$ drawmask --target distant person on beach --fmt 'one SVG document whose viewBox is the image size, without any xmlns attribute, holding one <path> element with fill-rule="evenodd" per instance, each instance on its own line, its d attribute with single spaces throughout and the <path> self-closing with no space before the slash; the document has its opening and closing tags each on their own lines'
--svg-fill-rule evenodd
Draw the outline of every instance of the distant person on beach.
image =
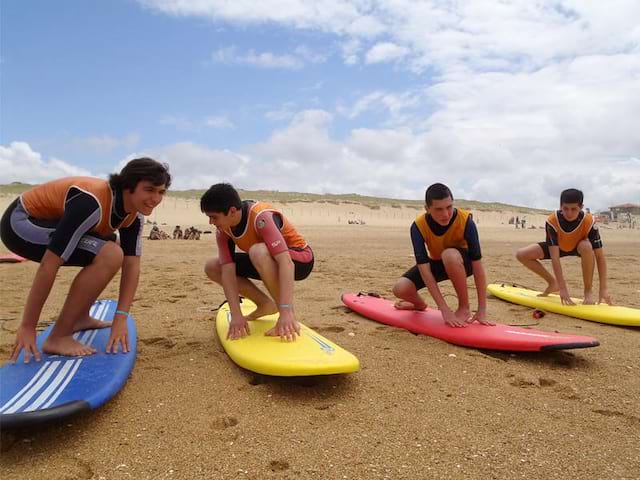
<svg viewBox="0 0 640 480">
<path fill-rule="evenodd" d="M 584 290 L 583 304 L 595 304 L 603 301 L 612 305 L 612 300 L 608 292 L 606 276 L 606 262 L 601 238 L 598 227 L 592 215 L 583 211 L 583 192 L 576 189 L 567 189 L 562 192 L 560 198 L 560 209 L 548 216 L 546 223 L 546 241 L 532 244 L 517 251 L 516 257 L 520 262 L 547 282 L 547 286 L 540 296 L 545 296 L 558 291 L 563 305 L 574 305 L 563 274 L 560 258 L 567 256 L 579 256 L 581 261 Z M 597 299 L 592 290 L 594 265 L 597 265 L 600 284 Z M 553 274 L 546 270 L 540 260 L 551 259 Z"/>
<path fill-rule="evenodd" d="M 304 239 L 282 213 L 267 203 L 249 200 L 242 201 L 237 191 L 230 184 L 220 183 L 211 187 L 201 198 L 201 209 L 209 218 L 209 223 L 215 225 L 218 256 L 207 261 L 205 271 L 209 278 L 222 286 L 230 308 L 232 319 L 229 327 L 228 338 L 237 339 L 249 334 L 248 320 L 253 320 L 265 315 L 280 313 L 275 327 L 268 331 L 265 335 L 278 336 L 289 341 L 294 340 L 301 330 L 295 316 L 294 301 L 294 281 L 306 279 L 313 269 L 314 261 L 313 252 Z M 239 294 L 251 299 L 258 307 L 245 318 L 240 309 Z M 261 280 L 268 290 L 268 294 L 259 289 L 250 279 Z M 235 252 L 236 245 L 243 252 Z"/>
<path fill-rule="evenodd" d="M 182 239 L 183 237 L 183 232 L 180 226 L 181 225 L 176 225 L 173 232 L 173 239 Z"/>
<path fill-rule="evenodd" d="M 72 333 L 82 329 L 112 327 L 106 352 L 128 351 L 127 318 L 137 288 L 140 271 L 141 239 L 144 220 L 162 200 L 172 180 L 167 166 L 149 158 L 140 158 L 129 161 L 119 174 L 111 174 L 108 181 L 90 177 L 68 177 L 38 185 L 27 191 L 11 203 L 3 215 L 0 227 L 2 242 L 13 252 L 40 264 L 27 297 L 21 322 L 10 358 L 14 363 L 21 351 L 25 351 L 24 361 L 28 363 L 32 356 L 39 361 L 41 357 L 36 345 L 36 327 L 61 265 L 82 267 L 73 281 L 51 333 L 42 346 L 43 351 L 50 354 L 81 356 L 95 353 L 94 349 L 75 340 Z M 101 322 L 89 316 L 90 307 L 120 268 L 122 271 L 117 309 L 112 323 Z M 116 241 L 116 229 L 119 233 L 119 245 Z"/>
<path fill-rule="evenodd" d="M 486 319 L 486 277 L 481 258 L 481 251 L 477 229 L 471 214 L 467 211 L 453 206 L 453 195 L 448 187 L 440 183 L 436 183 L 428 187 L 425 194 L 425 214 L 420 214 L 411 226 L 410 232 L 416 263 L 396 283 L 393 288 L 394 295 L 400 299 L 395 304 L 396 309 L 423 310 L 428 306 L 417 292 L 426 286 L 447 324 L 453 327 L 463 327 L 472 322 L 477 321 L 483 324 L 494 325 Z M 437 284 L 447 279 L 451 280 L 458 298 L 458 306 L 455 312 L 448 306 Z M 474 276 L 478 299 L 478 308 L 475 314 L 471 314 L 466 280 L 469 275 Z"/>
</svg>

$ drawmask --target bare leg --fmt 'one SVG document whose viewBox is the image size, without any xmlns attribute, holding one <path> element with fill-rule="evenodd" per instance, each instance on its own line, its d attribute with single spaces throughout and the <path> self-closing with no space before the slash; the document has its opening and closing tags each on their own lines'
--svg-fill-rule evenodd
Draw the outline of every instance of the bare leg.
<svg viewBox="0 0 640 480">
<path fill-rule="evenodd" d="M 246 278 L 237 276 L 238 289 L 241 295 L 252 300 L 256 304 L 257 308 L 249 315 L 245 317 L 249 320 L 253 320 L 266 315 L 277 313 L 277 308 L 271 297 L 258 288 L 252 281 Z M 211 258 L 205 265 L 205 273 L 211 280 L 221 285 L 221 268 L 218 258 Z"/>
<path fill-rule="evenodd" d="M 122 265 L 123 255 L 120 246 L 113 242 L 107 242 L 100 251 L 91 264 L 83 268 L 74 279 L 61 312 L 50 335 L 43 344 L 43 351 L 47 353 L 75 356 L 80 355 L 88 355 L 95 353 L 95 349 L 77 342 L 72 336 L 73 332 L 83 328 L 96 328 L 94 319 L 89 320 L 88 312 L 91 306 Z"/>
<path fill-rule="evenodd" d="M 558 292 L 559 288 L 555 277 L 548 271 L 545 268 L 540 261 L 545 256 L 539 244 L 533 244 L 526 247 L 519 249 L 516 254 L 516 258 L 527 268 L 541 277 L 547 282 L 547 288 L 538 296 L 547 296 L 551 293 Z"/>
<path fill-rule="evenodd" d="M 249 254 L 252 262 L 259 274 L 263 282 L 270 294 L 271 298 L 267 297 L 269 301 L 265 304 L 261 305 L 257 304 L 257 309 L 246 318 L 255 319 L 264 315 L 278 312 L 276 304 L 278 301 L 280 291 L 279 286 L 279 273 L 277 261 L 271 255 L 264 243 L 260 243 L 251 247 Z"/>
<path fill-rule="evenodd" d="M 454 315 L 460 320 L 467 321 L 471 316 L 467 286 L 467 277 L 463 259 L 459 251 L 453 248 L 447 248 L 442 255 L 442 259 L 446 272 L 454 287 L 458 298 L 458 308 Z"/>
<path fill-rule="evenodd" d="M 577 247 L 579 255 L 580 253 L 584 287 L 584 297 L 583 304 L 595 304 L 596 299 L 594 297 L 592 289 L 593 285 L 593 277 L 595 266 L 595 257 L 591 243 L 587 240 L 582 240 Z"/>
<path fill-rule="evenodd" d="M 426 302 L 418 294 L 415 284 L 410 280 L 404 277 L 398 279 L 393 287 L 393 294 L 399 299 L 394 305 L 396 309 L 403 310 L 425 310 L 427 306 Z"/>
</svg>

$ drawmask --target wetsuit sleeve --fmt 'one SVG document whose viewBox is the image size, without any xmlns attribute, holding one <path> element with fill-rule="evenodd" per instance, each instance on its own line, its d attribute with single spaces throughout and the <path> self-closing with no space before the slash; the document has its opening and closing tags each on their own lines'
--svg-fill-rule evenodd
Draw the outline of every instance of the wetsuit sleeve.
<svg viewBox="0 0 640 480">
<path fill-rule="evenodd" d="M 230 237 L 224 233 L 219 230 L 216 230 L 216 241 L 218 249 L 219 261 L 221 265 L 232 263 L 234 263 L 234 259 L 233 254 L 235 249 L 235 245 Z"/>
<path fill-rule="evenodd" d="M 415 222 L 414 222 L 411 227 L 410 231 L 411 239 L 414 251 L 415 258 L 417 264 L 422 264 L 429 263 L 429 258 L 424 240 Z"/>
<path fill-rule="evenodd" d="M 130 226 L 119 229 L 120 237 L 120 244 L 125 256 L 140 256 L 141 254 L 144 217 L 140 214 L 138 214 L 135 220 Z"/>
<path fill-rule="evenodd" d="M 547 222 L 545 223 L 546 237 L 546 242 L 548 245 L 557 246 L 559 245 L 558 240 L 558 236 L 556 230 Z"/>
<path fill-rule="evenodd" d="M 599 229 L 595 223 L 590 230 L 588 236 L 588 238 L 594 250 L 597 249 L 602 248 L 603 246 L 601 238 L 599 231 Z"/>
<path fill-rule="evenodd" d="M 47 248 L 66 262 L 71 256 L 83 236 L 99 223 L 100 219 L 100 206 L 97 200 L 91 195 L 75 188 L 71 188 L 68 193 L 65 202 L 64 213 L 51 237 L 51 239 Z"/>
<path fill-rule="evenodd" d="M 468 247 L 469 257 L 472 261 L 476 261 L 481 260 L 482 257 L 480 244 L 479 237 L 476 225 L 471 216 L 469 216 L 465 229 L 464 236 Z"/>
<path fill-rule="evenodd" d="M 276 218 L 281 221 L 277 222 L 282 224 L 280 216 L 271 211 L 262 211 L 256 218 L 256 230 L 266 245 L 272 257 L 283 252 L 288 252 L 288 247 L 279 227 L 276 223 Z"/>
</svg>

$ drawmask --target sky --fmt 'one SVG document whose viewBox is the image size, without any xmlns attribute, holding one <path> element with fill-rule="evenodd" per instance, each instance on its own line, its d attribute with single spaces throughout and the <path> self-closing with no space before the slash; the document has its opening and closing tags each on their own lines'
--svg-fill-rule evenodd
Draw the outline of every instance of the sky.
<svg viewBox="0 0 640 480">
<path fill-rule="evenodd" d="M 133 158 L 147 155 L 169 164 L 174 180 L 172 189 L 204 188 L 224 180 L 239 188 L 320 193 L 354 193 L 396 198 L 423 199 L 426 186 L 436 182 L 448 184 L 456 198 L 506 203 L 549 209 L 557 207 L 562 189 L 579 188 L 585 192 L 585 205 L 597 211 L 624 202 L 640 203 L 640 8 L 638 0 L 466 0 L 90 0 L 1 0 L 0 11 L 0 183 L 37 183 L 69 175 L 107 176 Z"/>
</svg>

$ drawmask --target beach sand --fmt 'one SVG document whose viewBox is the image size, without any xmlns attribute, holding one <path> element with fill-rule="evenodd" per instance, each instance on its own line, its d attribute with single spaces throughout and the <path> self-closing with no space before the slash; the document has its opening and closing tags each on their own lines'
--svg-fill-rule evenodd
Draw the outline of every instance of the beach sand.
<svg viewBox="0 0 640 480">
<path fill-rule="evenodd" d="M 294 379 L 264 377 L 238 368 L 224 353 L 216 336 L 213 309 L 224 300 L 223 290 L 204 278 L 203 263 L 217 252 L 212 234 L 199 241 L 144 241 L 141 279 L 132 312 L 136 319 L 139 337 L 137 364 L 129 381 L 114 399 L 97 411 L 40 428 L 2 433 L 1 479 L 243 479 L 286 478 L 369 479 L 565 478 L 633 479 L 640 477 L 640 359 L 638 352 L 640 330 L 605 325 L 549 314 L 539 320 L 532 319 L 531 309 L 489 299 L 489 317 L 497 322 L 532 325 L 540 329 L 596 336 L 602 344 L 597 348 L 536 354 L 510 354 L 457 347 L 438 340 L 375 323 L 348 311 L 339 301 L 342 291 L 375 291 L 390 298 L 392 284 L 413 262 L 408 230 L 417 209 L 354 210 L 350 205 L 304 204 L 284 206 L 316 252 L 316 268 L 307 280 L 296 283 L 295 309 L 300 320 L 358 356 L 362 370 L 352 375 Z M 517 230 L 507 224 L 511 212 L 477 212 L 488 281 L 506 280 L 541 287 L 540 282 L 514 259 L 515 249 L 545 237 L 541 229 Z M 609 270 L 609 289 L 617 303 L 640 308 L 639 231 L 602 228 Z M 0 357 L 8 358 L 24 302 L 37 264 L 0 265 L 2 284 Z M 195 201 L 173 206 L 170 198 L 153 218 L 170 234 L 176 223 L 210 230 Z M 77 268 L 63 269 L 42 314 L 40 328 L 54 320 Z M 573 296 L 581 294 L 581 274 L 576 258 L 563 262 Z M 104 298 L 117 298 L 118 278 L 104 291 Z M 366 225 L 347 225 L 348 215 L 366 220 Z M 544 219 L 527 216 L 530 225 L 541 226 Z M 444 293 L 454 294 L 450 282 L 441 283 Z"/>
</svg>

